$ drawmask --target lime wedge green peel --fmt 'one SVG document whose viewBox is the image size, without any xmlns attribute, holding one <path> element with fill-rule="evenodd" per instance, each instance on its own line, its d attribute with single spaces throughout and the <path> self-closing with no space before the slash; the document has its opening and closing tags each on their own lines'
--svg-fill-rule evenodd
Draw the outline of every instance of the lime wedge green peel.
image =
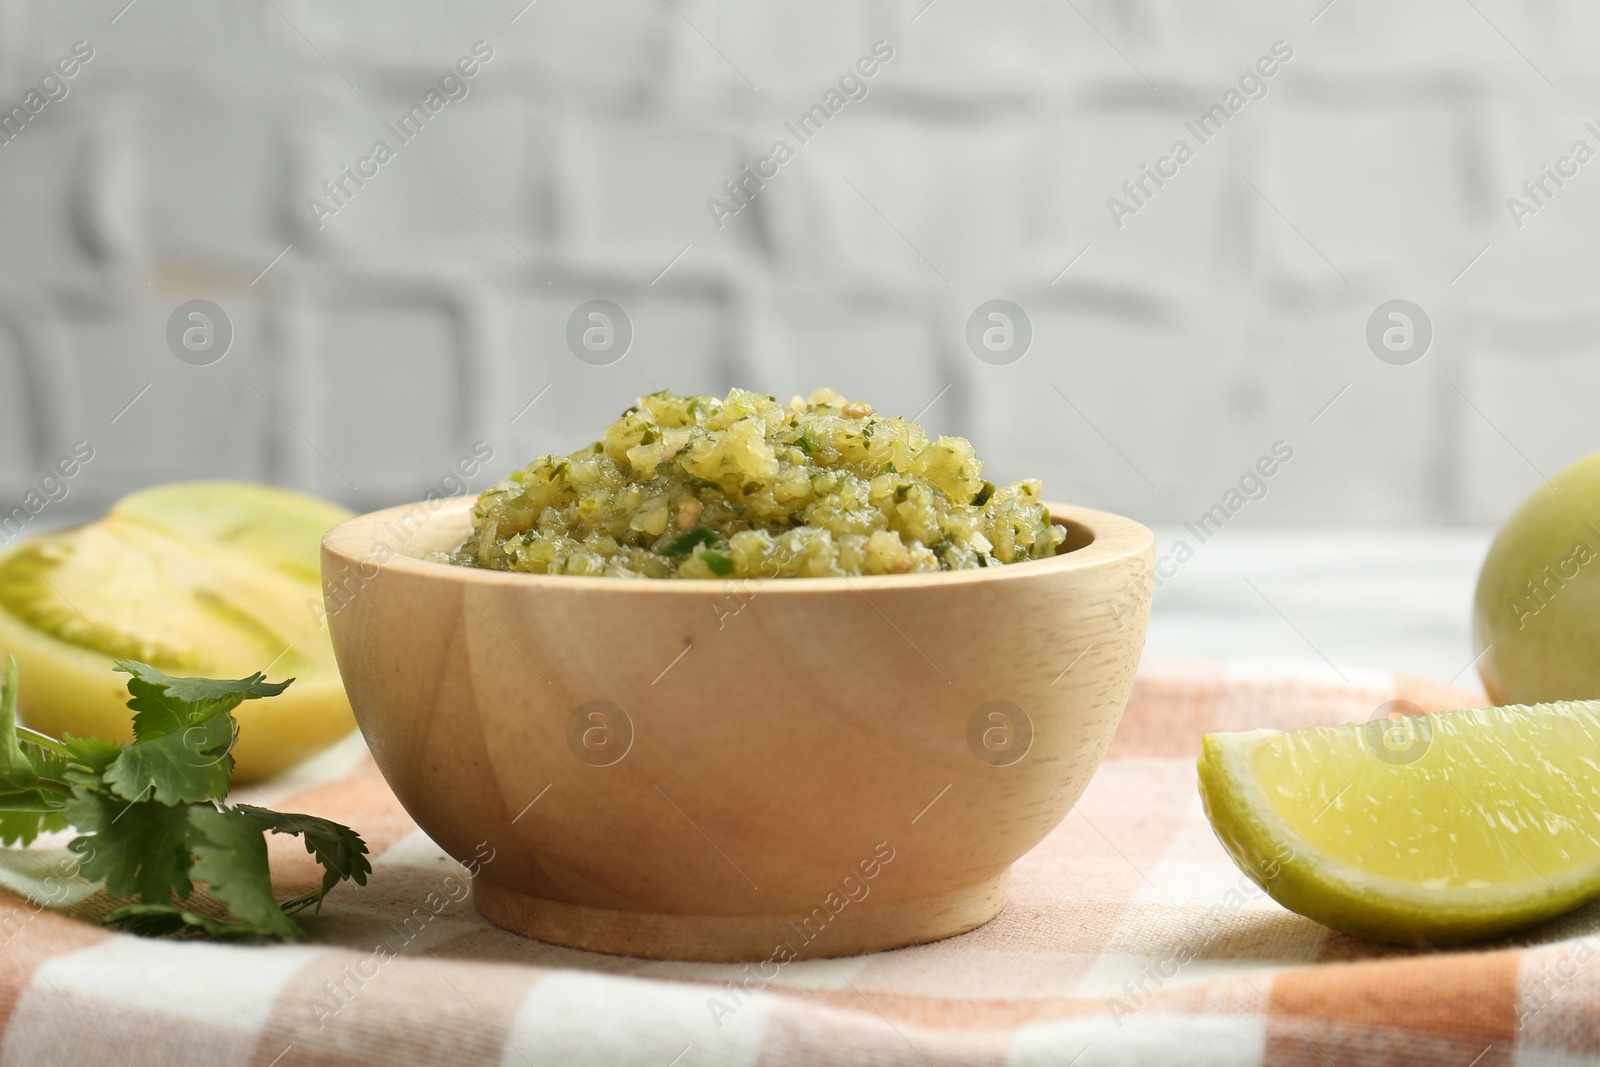
<svg viewBox="0 0 1600 1067">
<path fill-rule="evenodd" d="M 1381 943 L 1446 946 L 1488 939 L 1555 917 L 1600 895 L 1600 700 L 1457 711 L 1285 732 L 1265 730 L 1205 735 L 1198 766 L 1200 792 L 1210 824 L 1236 864 L 1283 906 L 1340 931 Z"/>
</svg>

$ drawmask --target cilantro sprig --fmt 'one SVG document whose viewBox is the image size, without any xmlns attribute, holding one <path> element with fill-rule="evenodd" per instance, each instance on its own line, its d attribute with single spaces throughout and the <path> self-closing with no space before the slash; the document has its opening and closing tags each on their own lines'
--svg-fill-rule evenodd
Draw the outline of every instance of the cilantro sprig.
<svg viewBox="0 0 1600 1067">
<path fill-rule="evenodd" d="M 114 669 L 127 674 L 135 741 L 125 744 L 66 735 L 60 740 L 16 724 L 18 673 L 15 658 L 8 657 L 0 693 L 0 842 L 26 845 L 43 832 L 76 828 L 80 833 L 67 847 L 81 857 L 79 871 L 86 879 L 103 882 L 108 897 L 132 899 L 105 917 L 106 924 L 141 935 L 194 934 L 226 939 L 260 937 L 299 940 L 305 932 L 292 915 L 319 903 L 342 880 L 364 885 L 371 868 L 365 843 L 351 828 L 309 815 L 281 813 L 249 805 L 226 805 L 239 729 L 232 711 L 245 701 L 278 696 L 293 682 L 267 683 L 263 674 L 233 681 L 171 677 L 140 662 L 119 662 Z M 320 888 L 280 903 L 273 895 L 266 849 L 266 833 L 298 835 L 325 872 Z M 203 915 L 184 907 L 197 882 L 208 884 L 211 897 L 227 907 L 226 919 Z"/>
</svg>

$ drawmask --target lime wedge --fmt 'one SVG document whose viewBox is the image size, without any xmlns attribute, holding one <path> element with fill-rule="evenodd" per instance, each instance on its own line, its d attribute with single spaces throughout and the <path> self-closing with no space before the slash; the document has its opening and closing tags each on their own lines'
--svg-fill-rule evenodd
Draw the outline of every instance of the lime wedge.
<svg viewBox="0 0 1600 1067">
<path fill-rule="evenodd" d="M 1416 945 L 1451 945 L 1492 938 L 1558 915 L 1600 895 L 1600 700 L 1455 711 L 1285 732 L 1265 730 L 1205 735 L 1198 765 L 1200 794 L 1213 829 L 1237 865 L 1281 905 L 1331 927 L 1372 941 Z"/>
</svg>

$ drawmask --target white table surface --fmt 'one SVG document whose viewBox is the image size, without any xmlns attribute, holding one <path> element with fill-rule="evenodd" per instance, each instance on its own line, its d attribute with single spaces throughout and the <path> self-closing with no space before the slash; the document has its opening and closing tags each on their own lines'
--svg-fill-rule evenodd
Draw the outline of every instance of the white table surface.
<svg viewBox="0 0 1600 1067">
<path fill-rule="evenodd" d="M 1156 528 L 1160 553 L 1171 553 L 1178 539 L 1185 539 L 1196 552 L 1156 593 L 1145 655 L 1149 657 L 1285 660 L 1330 664 L 1342 672 L 1365 670 L 1390 671 L 1478 689 L 1476 671 L 1469 668 L 1478 650 L 1470 644 L 1470 611 L 1477 573 L 1493 532 L 1486 530 L 1433 529 L 1283 530 L 1272 531 L 1224 529 L 1202 546 L 1183 528 Z"/>
</svg>

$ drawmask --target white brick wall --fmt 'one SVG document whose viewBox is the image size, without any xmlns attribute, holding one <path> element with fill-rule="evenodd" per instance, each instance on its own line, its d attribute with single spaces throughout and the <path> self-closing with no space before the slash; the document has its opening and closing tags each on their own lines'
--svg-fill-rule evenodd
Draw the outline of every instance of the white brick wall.
<svg viewBox="0 0 1600 1067">
<path fill-rule="evenodd" d="M 90 511 L 137 485 L 178 477 L 239 476 L 301 486 L 366 508 L 418 496 L 478 437 L 495 444 L 499 471 L 540 451 L 575 448 L 641 391 L 749 386 L 784 395 L 825 383 L 974 440 L 998 477 L 1043 476 L 1052 495 L 1175 523 L 1206 509 L 1276 439 L 1297 449 L 1250 524 L 1492 522 L 1547 474 L 1594 448 L 1600 161 L 1587 166 L 1519 231 L 1504 201 L 1581 136 L 1600 82 L 1593 44 L 1600 19 L 1583 0 L 1184 2 L 1180 0 L 747 2 L 720 0 L 478 3 L 136 0 L 0 0 L 0 105 L 9 108 L 78 39 L 97 55 L 0 155 L 0 502 L 18 498 L 60 450 L 87 436 L 99 451 L 65 510 Z M 1105 204 L 1279 38 L 1296 53 L 1234 120 L 1119 230 Z M 495 47 L 494 60 L 319 231 L 305 207 L 324 180 L 355 160 L 479 38 Z M 777 138 L 880 38 L 896 57 L 721 230 L 704 203 Z M 1429 310 L 1436 340 L 1421 363 L 1390 367 L 1367 351 L 1364 323 L 1377 304 L 1400 296 Z M 614 366 L 588 366 L 566 349 L 566 317 L 592 297 L 616 300 L 634 321 L 633 349 Z M 220 303 L 236 330 L 230 354 L 209 368 L 183 364 L 167 349 L 167 315 L 194 297 Z M 1035 340 L 1020 363 L 990 367 L 966 349 L 967 315 L 993 297 L 1015 301 L 1031 316 Z"/>
</svg>

